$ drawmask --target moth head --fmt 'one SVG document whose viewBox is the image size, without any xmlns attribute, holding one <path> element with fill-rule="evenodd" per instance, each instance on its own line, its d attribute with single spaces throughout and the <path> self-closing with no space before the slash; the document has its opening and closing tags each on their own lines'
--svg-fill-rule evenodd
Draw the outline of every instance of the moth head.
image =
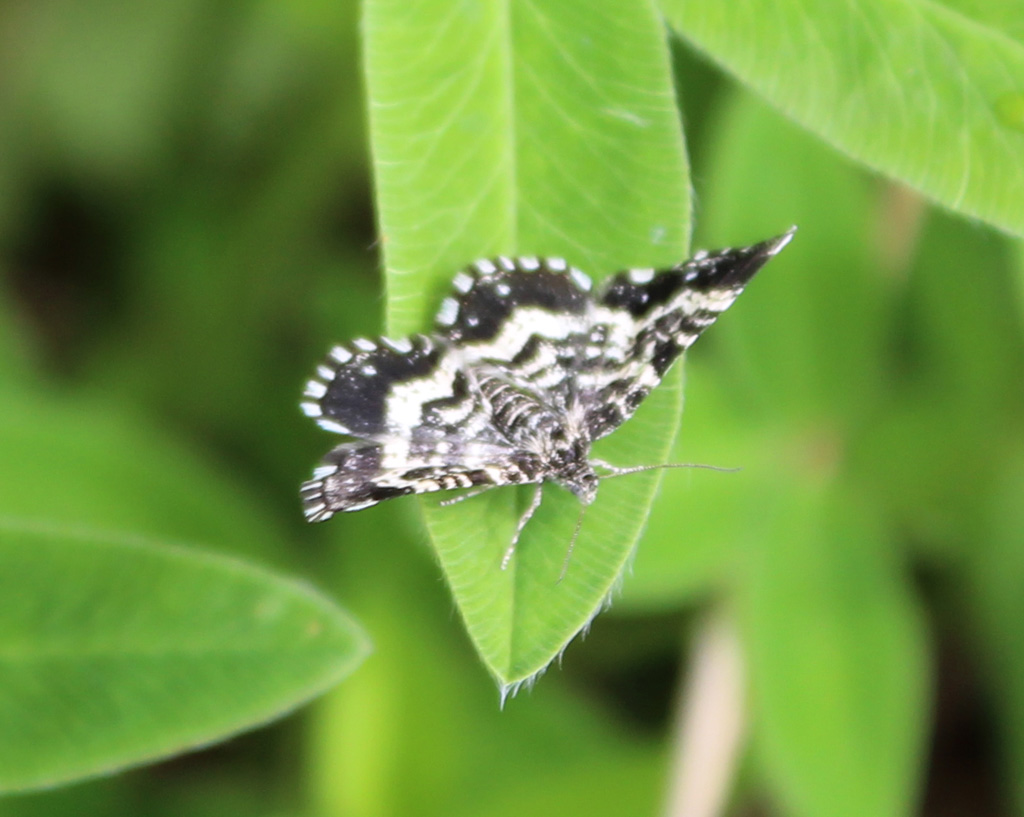
<svg viewBox="0 0 1024 817">
<path fill-rule="evenodd" d="M 591 504 L 596 497 L 598 488 L 598 476 L 588 465 L 586 470 L 582 470 L 574 476 L 572 480 L 567 480 L 563 483 L 579 500 L 585 506 Z"/>
</svg>

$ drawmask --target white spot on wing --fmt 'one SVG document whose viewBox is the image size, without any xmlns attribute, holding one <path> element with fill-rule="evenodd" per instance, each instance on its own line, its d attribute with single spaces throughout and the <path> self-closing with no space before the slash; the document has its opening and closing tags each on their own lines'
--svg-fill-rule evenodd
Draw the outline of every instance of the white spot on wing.
<svg viewBox="0 0 1024 817">
<path fill-rule="evenodd" d="M 505 256 L 499 256 L 497 260 L 502 269 L 506 271 L 514 271 L 516 267 L 513 261 L 509 258 Z"/>
<path fill-rule="evenodd" d="M 464 293 L 469 291 L 473 284 L 473 278 L 469 275 L 463 272 L 459 272 L 453 280 L 453 287 L 458 291 Z"/>
<path fill-rule="evenodd" d="M 488 259 L 481 259 L 476 261 L 473 266 L 480 272 L 484 274 L 491 274 L 497 271 L 497 267 Z"/>
<path fill-rule="evenodd" d="M 651 268 L 643 268 L 641 269 L 633 269 L 629 271 L 628 276 L 629 280 L 633 283 L 640 284 L 648 283 L 654 278 L 655 270 Z"/>
<path fill-rule="evenodd" d="M 336 473 L 339 466 L 331 464 L 332 465 L 322 465 L 315 468 L 313 474 L 314 479 L 321 480 Z"/>
<path fill-rule="evenodd" d="M 340 364 L 345 364 L 352 358 L 352 354 L 348 350 L 341 346 L 335 346 L 330 351 L 329 356 Z"/>
<path fill-rule="evenodd" d="M 412 351 L 412 346 L 411 341 L 407 338 L 403 338 L 395 340 L 387 338 L 382 338 L 381 341 L 392 350 L 401 354 L 406 354 Z"/>
<path fill-rule="evenodd" d="M 438 324 L 445 326 L 450 326 L 454 323 L 458 315 L 459 308 L 458 303 L 454 298 L 448 297 L 442 301 L 436 320 Z"/>
<path fill-rule="evenodd" d="M 584 273 L 575 267 L 569 268 L 569 274 L 579 287 L 584 291 L 589 291 L 592 287 L 592 280 Z"/>
<path fill-rule="evenodd" d="M 326 505 L 322 503 L 304 508 L 304 513 L 307 518 L 315 521 L 320 518 L 327 518 L 330 514 L 322 517 L 322 513 L 326 510 Z"/>
<path fill-rule="evenodd" d="M 327 393 L 327 388 L 324 383 L 317 380 L 311 380 L 307 382 L 303 395 L 316 399 L 322 398 Z"/>
<path fill-rule="evenodd" d="M 322 411 L 318 403 L 310 402 L 304 402 L 300 404 L 301 411 L 307 416 L 314 418 L 321 417 Z"/>
<path fill-rule="evenodd" d="M 519 265 L 524 269 L 529 271 L 533 271 L 539 268 L 540 264 L 539 260 L 533 256 L 531 256 L 518 258 Z"/>
<path fill-rule="evenodd" d="M 352 343 L 356 348 L 362 351 L 369 352 L 376 350 L 377 346 L 375 342 L 362 338 L 358 338 L 352 341 Z"/>
<path fill-rule="evenodd" d="M 335 370 L 325 365 L 320 364 L 317 368 L 317 374 L 326 381 L 329 382 L 333 379 L 336 373 Z"/>
<path fill-rule="evenodd" d="M 566 270 L 568 265 L 565 259 L 557 257 L 545 259 L 547 267 L 553 271 L 560 272 Z"/>
<path fill-rule="evenodd" d="M 360 371 L 364 376 L 371 377 L 377 374 L 377 368 L 371 364 L 367 364 L 361 367 Z"/>
<path fill-rule="evenodd" d="M 332 419 L 320 417 L 317 421 L 318 425 L 325 430 L 342 434 L 347 434 L 350 432 L 343 425 Z"/>
<path fill-rule="evenodd" d="M 511 288 L 508 284 L 504 283 L 499 283 L 495 288 L 496 293 L 500 296 L 505 297 L 511 294 Z"/>
</svg>

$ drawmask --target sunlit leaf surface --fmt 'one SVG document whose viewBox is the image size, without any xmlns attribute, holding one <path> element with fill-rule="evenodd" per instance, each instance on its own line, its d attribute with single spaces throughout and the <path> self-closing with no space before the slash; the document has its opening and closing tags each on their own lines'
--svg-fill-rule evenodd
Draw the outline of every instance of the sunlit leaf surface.
<svg viewBox="0 0 1024 817">
<path fill-rule="evenodd" d="M 661 5 L 673 27 L 789 116 L 853 158 L 917 188 L 944 206 L 985 220 L 1019 235 L 1024 234 L 1024 31 L 1019 4 L 963 2 L 945 5 L 927 0 L 863 0 L 823 5 L 813 0 L 744 0 L 735 4 L 712 0 L 662 0 Z"/>
<path fill-rule="evenodd" d="M 671 264 L 684 258 L 688 231 L 688 179 L 662 24 L 648 3 L 627 7 L 615 2 L 450 3 L 438 1 L 415 4 L 382 0 L 366 5 L 367 67 L 380 226 L 387 264 L 389 331 L 398 335 L 426 328 L 455 271 L 478 257 L 496 254 L 562 255 L 598 279 L 624 266 Z M 513 683 L 539 672 L 590 619 L 611 590 L 640 533 L 658 480 L 652 474 L 608 483 L 588 514 L 565 581 L 557 582 L 579 508 L 575 499 L 551 486 L 508 571 L 498 569 L 515 524 L 518 492 L 508 488 L 453 508 L 427 511 L 428 522 L 439 557 L 476 647 L 499 683 Z M 678 424 L 680 381 L 672 377 L 633 421 L 610 439 L 602 454 L 622 464 L 663 462 Z"/>
</svg>

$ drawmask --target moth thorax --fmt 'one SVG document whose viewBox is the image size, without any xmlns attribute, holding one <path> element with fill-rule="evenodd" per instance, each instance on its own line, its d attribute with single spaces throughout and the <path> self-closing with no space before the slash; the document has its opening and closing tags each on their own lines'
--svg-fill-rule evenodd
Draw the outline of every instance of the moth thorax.
<svg viewBox="0 0 1024 817">
<path fill-rule="evenodd" d="M 536 435 L 546 421 L 553 419 L 550 410 L 541 404 L 534 395 L 531 395 L 499 378 L 480 378 L 479 385 L 482 393 L 490 404 L 492 420 L 495 427 L 508 439 L 517 442 L 521 442 Z"/>
</svg>

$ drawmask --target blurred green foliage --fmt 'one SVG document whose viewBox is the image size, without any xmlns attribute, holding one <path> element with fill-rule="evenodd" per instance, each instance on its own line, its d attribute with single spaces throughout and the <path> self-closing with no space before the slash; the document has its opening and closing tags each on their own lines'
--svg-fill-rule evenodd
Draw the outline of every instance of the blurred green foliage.
<svg viewBox="0 0 1024 817">
<path fill-rule="evenodd" d="M 710 0 L 665 0 L 680 111 L 673 110 L 661 26 L 651 7 L 612 2 L 402 3 L 367 0 L 362 31 L 355 2 L 46 1 L 0 8 L 0 759 L 0 784 L 13 791 L 175 753 L 291 708 L 354 667 L 365 651 L 359 628 L 320 595 L 237 559 L 304 576 L 353 612 L 374 641 L 374 654 L 342 685 L 297 717 L 215 748 L 102 780 L 0 800 L 0 815 L 349 815 L 654 814 L 666 803 L 680 737 L 672 714 L 708 609 L 734 622 L 746 667 L 746 736 L 729 796 L 730 812 L 804 815 L 1024 814 L 1024 331 L 1021 298 L 1024 134 L 1011 115 L 1024 71 L 1024 17 L 1019 4 L 872 0 L 838 10 L 807 0 L 745 4 L 742 14 Z M 543 580 L 530 591 L 526 648 L 542 642 L 541 658 L 499 673 L 495 654 L 479 648 L 490 670 L 510 681 L 539 667 L 589 615 L 647 522 L 620 596 L 535 688 L 498 709 L 498 696 L 455 612 L 412 501 L 400 500 L 312 528 L 302 521 L 295 490 L 330 442 L 296 411 L 303 380 L 333 340 L 423 326 L 456 266 L 490 252 L 560 252 L 599 277 L 624 264 L 672 262 L 687 250 L 691 184 L 697 246 L 739 245 L 800 225 L 798 236 L 688 357 L 682 430 L 667 459 L 743 467 L 739 474 L 669 471 L 652 505 L 652 483 L 614 501 L 634 508 L 607 516 L 620 550 L 607 560 L 582 538 L 573 565 L 606 570 L 588 598 L 554 624 Z M 556 501 L 521 557 L 559 565 L 576 509 Z M 669 392 L 623 446 L 669 446 L 677 412 Z M 471 504 L 430 521 L 442 558 Z M 508 491 L 472 523 L 501 526 L 516 495 Z M 646 98 L 646 130 L 626 115 Z M 494 622 L 460 607 L 471 628 Z M 71 739 L 55 753 L 45 734 Z"/>
</svg>

